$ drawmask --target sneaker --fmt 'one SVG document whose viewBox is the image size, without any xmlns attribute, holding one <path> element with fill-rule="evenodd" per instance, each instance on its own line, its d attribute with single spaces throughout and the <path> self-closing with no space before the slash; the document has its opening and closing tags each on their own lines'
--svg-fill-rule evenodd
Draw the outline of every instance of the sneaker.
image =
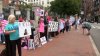
<svg viewBox="0 0 100 56">
<path fill-rule="evenodd" d="M 49 39 L 49 41 L 52 41 L 54 39 Z"/>
<path fill-rule="evenodd" d="M 5 44 L 5 42 L 2 43 Z"/>
</svg>

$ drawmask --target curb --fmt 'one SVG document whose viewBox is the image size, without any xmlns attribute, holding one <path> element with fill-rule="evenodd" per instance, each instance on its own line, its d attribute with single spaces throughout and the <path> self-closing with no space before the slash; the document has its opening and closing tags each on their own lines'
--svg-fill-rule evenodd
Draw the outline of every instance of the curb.
<svg viewBox="0 0 100 56">
<path fill-rule="evenodd" d="M 93 40 L 91 36 L 89 36 L 91 42 L 94 50 L 96 54 L 96 56 L 100 56 L 100 54 Z"/>
</svg>

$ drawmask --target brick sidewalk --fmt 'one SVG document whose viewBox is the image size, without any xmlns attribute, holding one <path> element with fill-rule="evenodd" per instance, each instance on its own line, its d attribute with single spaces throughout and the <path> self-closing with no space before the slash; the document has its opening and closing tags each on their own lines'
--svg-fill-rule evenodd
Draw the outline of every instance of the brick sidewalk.
<svg viewBox="0 0 100 56">
<path fill-rule="evenodd" d="M 21 51 L 23 52 L 23 55 L 21 56 L 96 56 L 96 55 L 93 48 L 90 40 L 88 36 L 87 35 L 83 35 L 82 32 L 82 30 L 80 29 L 76 31 L 76 30 L 73 29 L 69 32 L 67 32 L 59 34 L 58 37 L 53 38 L 53 41 L 49 42 L 48 43 L 41 47 L 36 49 L 37 50 L 25 50 Z"/>
<path fill-rule="evenodd" d="M 88 36 L 87 35 L 83 35 L 82 32 L 82 30 L 77 30 L 77 31 L 73 29 L 72 31 L 71 29 L 71 31 L 67 33 L 67 32 L 63 34 L 63 33 L 59 35 L 59 36 L 54 38 L 53 41 L 52 41 L 41 47 L 36 49 L 35 51 L 29 50 L 31 51 L 25 51 L 27 50 L 24 51 L 23 56 L 96 56 L 96 55 L 93 48 L 90 40 Z"/>
</svg>

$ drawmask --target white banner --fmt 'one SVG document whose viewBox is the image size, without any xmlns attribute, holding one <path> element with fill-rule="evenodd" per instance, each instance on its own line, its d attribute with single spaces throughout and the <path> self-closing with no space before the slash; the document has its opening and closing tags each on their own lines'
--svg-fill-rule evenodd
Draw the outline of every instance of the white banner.
<svg viewBox="0 0 100 56">
<path fill-rule="evenodd" d="M 31 27 L 30 22 L 19 22 L 19 37 L 24 37 L 32 35 L 31 34 Z"/>
<path fill-rule="evenodd" d="M 52 21 L 50 21 L 48 25 L 48 32 L 53 32 L 58 31 L 58 22 Z"/>
</svg>

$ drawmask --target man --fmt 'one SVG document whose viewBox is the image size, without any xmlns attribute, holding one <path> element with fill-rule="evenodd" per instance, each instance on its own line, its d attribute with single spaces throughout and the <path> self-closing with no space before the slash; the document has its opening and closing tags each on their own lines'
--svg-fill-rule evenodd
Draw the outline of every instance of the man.
<svg viewBox="0 0 100 56">
<path fill-rule="evenodd" d="M 88 34 L 86 35 L 90 35 L 91 24 L 88 22 L 83 22 L 82 24 L 83 32 L 84 35 L 84 29 L 87 29 L 88 30 Z"/>
</svg>

